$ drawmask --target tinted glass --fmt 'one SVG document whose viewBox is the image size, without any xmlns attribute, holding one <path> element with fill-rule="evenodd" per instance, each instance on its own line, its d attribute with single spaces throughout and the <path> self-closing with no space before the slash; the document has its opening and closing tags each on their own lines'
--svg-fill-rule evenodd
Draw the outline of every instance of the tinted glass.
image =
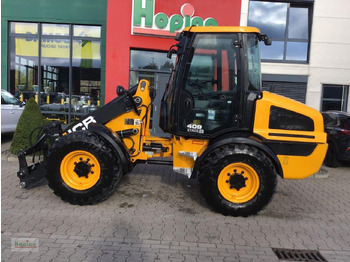
<svg viewBox="0 0 350 262">
<path fill-rule="evenodd" d="M 2 91 L 1 94 L 2 98 L 2 102 L 4 102 L 4 104 L 9 104 L 16 105 L 20 104 L 19 100 L 17 100 L 14 96 L 9 93 L 5 92 Z"/>
<path fill-rule="evenodd" d="M 38 24 L 36 23 L 24 23 L 12 22 L 10 25 L 10 33 L 15 34 L 22 34 L 37 35 L 38 33 Z"/>
<path fill-rule="evenodd" d="M 9 91 L 18 98 L 20 98 L 24 101 L 30 98 L 35 96 L 35 93 L 38 86 L 37 72 L 39 59 L 38 58 L 38 50 L 39 46 L 38 41 L 38 36 L 32 35 L 25 38 L 11 36 L 10 39 L 10 82 L 10 87 Z"/>
<path fill-rule="evenodd" d="M 323 98 L 331 98 L 340 99 L 342 98 L 343 90 L 343 86 L 333 85 L 324 85 L 323 94 Z"/>
<path fill-rule="evenodd" d="M 290 10 L 289 16 L 288 35 L 289 38 L 304 39 L 308 39 L 308 8 L 295 7 L 291 7 Z"/>
<path fill-rule="evenodd" d="M 350 117 L 348 116 L 343 115 L 339 115 L 340 125 L 341 128 L 343 129 L 350 130 Z"/>
<path fill-rule="evenodd" d="M 262 59 L 283 60 L 284 52 L 284 42 L 278 41 L 272 41 L 272 45 L 271 46 L 267 46 L 263 44 L 261 44 L 261 59 Z"/>
<path fill-rule="evenodd" d="M 271 106 L 270 114 L 269 127 L 271 129 L 293 130 L 298 131 L 314 131 L 314 123 L 312 119 L 304 115 L 288 110 L 279 107 Z"/>
<path fill-rule="evenodd" d="M 101 43 L 99 38 L 101 34 L 101 26 L 39 23 L 22 23 L 12 22 L 10 25 L 10 72 L 9 91 L 17 97 L 25 102 L 32 97 L 36 99 L 44 115 L 49 118 L 60 119 L 66 122 L 73 121 L 77 119 L 82 115 L 96 109 L 100 103 L 101 69 Z M 38 29 L 40 25 L 41 31 L 41 42 L 39 43 Z M 74 30 L 73 41 L 71 40 L 69 35 L 72 29 Z M 68 98 L 68 93 L 72 95 L 71 99 Z M 72 79 L 72 84 L 68 83 L 70 78 Z M 41 56 L 39 60 L 39 48 Z M 71 51 L 73 51 L 73 57 L 71 57 Z M 38 75 L 40 69 L 40 75 Z"/>
<path fill-rule="evenodd" d="M 73 27 L 74 33 L 74 37 L 91 37 L 100 38 L 101 36 L 101 27 L 99 26 L 90 26 L 74 25 L 74 29 Z"/>
<path fill-rule="evenodd" d="M 301 61 L 307 61 L 308 45 L 308 43 L 306 42 L 287 42 L 287 47 L 286 60 Z"/>
<path fill-rule="evenodd" d="M 42 35 L 59 36 L 69 36 L 69 25 L 59 24 L 42 24 Z"/>
<path fill-rule="evenodd" d="M 130 61 L 130 68 L 133 69 L 143 69 L 158 70 L 170 72 L 174 67 L 174 65 L 176 57 L 174 55 L 171 60 L 167 58 L 166 53 L 160 52 L 145 51 L 137 50 L 131 50 Z"/>
<path fill-rule="evenodd" d="M 244 40 L 246 41 L 247 45 L 248 70 L 249 78 L 249 84 L 248 89 L 251 90 L 261 90 L 261 74 L 260 61 L 260 57 L 259 40 L 258 40 L 256 35 L 246 35 L 248 34 L 244 35 Z"/>
<path fill-rule="evenodd" d="M 271 0 L 270 2 L 266 1 L 250 1 L 249 6 L 248 25 L 259 28 L 261 32 L 267 34 L 272 40 L 272 46 L 266 46 L 261 43 L 261 57 L 263 60 L 290 61 L 307 62 L 308 55 L 309 31 L 309 13 L 310 7 L 306 6 L 304 7 L 296 6 L 292 3 L 284 3 L 274 2 Z"/>
<path fill-rule="evenodd" d="M 287 18 L 287 13 L 288 3 L 259 2 L 261 1 L 250 1 L 249 6 L 249 10 L 248 25 L 259 28 L 262 33 L 266 34 L 270 37 L 276 39 L 284 39 L 285 35 Z"/>
<path fill-rule="evenodd" d="M 336 116 L 330 113 L 328 113 L 330 114 L 326 113 L 321 114 L 323 115 L 324 123 L 325 126 L 335 126 L 337 124 L 337 120 Z"/>
<path fill-rule="evenodd" d="M 198 34 L 193 45 L 193 51 L 188 58 L 186 70 L 185 84 L 180 94 L 179 118 L 180 124 L 179 128 L 181 132 L 194 135 L 198 134 L 205 135 L 210 135 L 228 128 L 236 127 L 238 124 L 234 117 L 237 113 L 240 107 L 239 101 L 240 95 L 240 61 L 240 48 L 232 43 L 238 41 L 238 35 L 230 34 Z M 249 60 L 253 64 L 253 57 Z M 255 43 L 253 38 L 252 49 Z M 254 66 L 250 65 L 253 71 Z"/>
</svg>

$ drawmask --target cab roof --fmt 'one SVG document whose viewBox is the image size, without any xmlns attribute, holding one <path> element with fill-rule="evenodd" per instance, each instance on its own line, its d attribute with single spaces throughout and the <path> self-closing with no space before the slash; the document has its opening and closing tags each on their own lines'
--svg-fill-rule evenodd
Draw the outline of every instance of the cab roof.
<svg viewBox="0 0 350 262">
<path fill-rule="evenodd" d="M 260 34 L 260 30 L 254 27 L 238 26 L 194 26 L 190 27 L 187 27 L 182 31 L 187 32 L 206 33 L 256 33 Z"/>
</svg>

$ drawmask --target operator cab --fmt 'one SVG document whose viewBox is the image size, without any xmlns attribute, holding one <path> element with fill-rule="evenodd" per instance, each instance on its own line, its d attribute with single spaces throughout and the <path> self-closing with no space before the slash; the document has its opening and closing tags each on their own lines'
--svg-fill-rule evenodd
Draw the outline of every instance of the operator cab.
<svg viewBox="0 0 350 262">
<path fill-rule="evenodd" d="M 178 39 L 177 59 L 175 68 L 171 76 L 162 100 L 160 115 L 160 126 L 164 132 L 186 137 L 193 137 L 212 138 L 220 134 L 234 130 L 251 129 L 254 102 L 260 94 L 261 88 L 261 77 L 260 64 L 259 41 L 264 40 L 269 45 L 269 39 L 259 33 L 259 29 L 248 27 L 192 27 L 185 29 Z M 174 54 L 174 48 L 168 52 Z"/>
</svg>

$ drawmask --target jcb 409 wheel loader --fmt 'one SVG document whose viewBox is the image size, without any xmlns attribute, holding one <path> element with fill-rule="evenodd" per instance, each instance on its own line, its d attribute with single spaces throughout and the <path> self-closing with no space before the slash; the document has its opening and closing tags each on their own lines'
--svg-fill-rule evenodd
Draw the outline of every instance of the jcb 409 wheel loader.
<svg viewBox="0 0 350 262">
<path fill-rule="evenodd" d="M 177 60 L 161 102 L 159 126 L 169 137 L 156 137 L 149 134 L 152 102 L 155 96 L 155 91 L 146 80 L 141 80 L 138 85 L 127 90 L 119 86 L 117 90 L 117 98 L 62 130 L 60 124 L 56 122 L 44 128 L 41 137 L 33 146 L 19 154 L 20 168 L 18 174 L 22 187 L 30 187 L 45 177 L 55 194 L 71 204 L 85 205 L 98 203 L 108 198 L 114 191 L 123 174 L 130 172 L 134 165 L 142 163 L 167 164 L 172 165 L 174 171 L 198 180 L 202 194 L 209 205 L 216 210 L 226 215 L 239 216 L 247 216 L 255 214 L 264 208 L 272 198 L 276 186 L 277 176 L 287 179 L 302 179 L 317 172 L 325 157 L 327 146 L 322 117 L 319 112 L 303 104 L 272 93 L 261 91 L 261 80 L 259 42 L 264 41 L 266 45 L 272 42 L 256 28 L 246 27 L 192 27 L 186 29 L 175 38 L 179 42 L 169 50 L 168 57 L 176 52 Z M 44 152 L 44 160 L 28 167 L 24 156 L 37 151 Z"/>
</svg>

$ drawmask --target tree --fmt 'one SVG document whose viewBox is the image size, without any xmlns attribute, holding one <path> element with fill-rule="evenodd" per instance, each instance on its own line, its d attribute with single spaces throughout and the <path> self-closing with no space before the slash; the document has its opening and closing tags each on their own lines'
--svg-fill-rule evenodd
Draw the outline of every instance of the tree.
<svg viewBox="0 0 350 262">
<path fill-rule="evenodd" d="M 33 98 L 30 98 L 26 104 L 21 116 L 18 122 L 16 130 L 14 134 L 12 142 L 10 148 L 10 152 L 13 154 L 17 154 L 21 149 L 25 149 L 30 147 L 30 136 L 33 130 L 40 126 L 44 125 L 45 122 L 38 105 Z M 34 132 L 32 136 L 35 143 L 38 131 Z"/>
</svg>

